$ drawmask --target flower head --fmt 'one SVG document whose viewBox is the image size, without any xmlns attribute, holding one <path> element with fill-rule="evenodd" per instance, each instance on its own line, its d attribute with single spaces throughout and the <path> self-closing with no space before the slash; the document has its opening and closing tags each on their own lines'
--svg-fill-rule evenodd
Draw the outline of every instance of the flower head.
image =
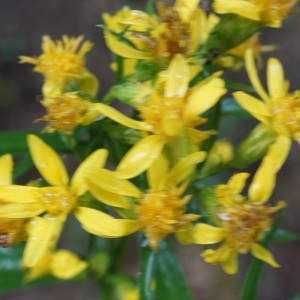
<svg viewBox="0 0 300 300">
<path fill-rule="evenodd" d="M 281 27 L 282 20 L 285 19 L 297 1 L 298 0 L 238 0 L 234 1 L 222 0 L 214 0 L 213 7 L 216 12 L 222 14 L 232 13 L 237 14 L 250 19 L 258 21 L 262 21 L 264 25 L 272 27 Z"/>
<path fill-rule="evenodd" d="M 50 133 L 56 130 L 62 131 L 69 134 L 72 133 L 75 128 L 80 125 L 87 125 L 95 121 L 99 117 L 99 113 L 93 110 L 93 105 L 89 101 L 81 99 L 76 92 L 71 92 L 60 95 L 53 96 L 53 97 L 44 99 L 41 103 L 45 107 L 47 111 L 47 115 L 43 117 L 36 120 L 37 121 L 44 121 L 48 122 L 44 130 L 45 131 Z"/>
<path fill-rule="evenodd" d="M 269 58 L 267 66 L 267 80 L 269 95 L 262 86 L 256 70 L 252 51 L 246 51 L 246 66 L 249 77 L 252 84 L 261 98 L 262 101 L 243 92 L 237 92 L 233 93 L 234 97 L 243 108 L 244 108 L 260 121 L 277 134 L 278 135 L 274 143 L 281 147 L 282 156 L 286 157 L 290 148 L 290 141 L 293 139 L 300 143 L 300 102 L 299 98 L 300 92 L 296 91 L 292 93 L 288 92 L 289 83 L 284 80 L 284 72 L 281 64 L 276 58 Z"/>
<path fill-rule="evenodd" d="M 62 94 L 71 80 L 75 80 L 79 84 L 87 85 L 87 81 L 89 82 L 90 94 L 96 94 L 98 87 L 98 82 L 92 74 L 88 72 L 85 66 L 85 54 L 90 51 L 93 46 L 91 42 L 86 41 L 79 47 L 84 37 L 80 36 L 76 38 L 70 38 L 67 36 L 63 36 L 61 41 L 54 42 L 48 35 L 43 37 L 42 47 L 43 53 L 38 57 L 20 56 L 20 63 L 29 63 L 35 65 L 34 71 L 42 74 L 45 79 L 45 83 L 43 87 L 43 93 L 45 97 L 57 94 Z"/>
<path fill-rule="evenodd" d="M 226 185 L 220 185 L 216 187 L 216 196 L 220 204 L 220 208 L 217 212 L 218 222 L 217 227 L 206 224 L 199 224 L 195 225 L 194 238 L 196 244 L 212 244 L 222 242 L 222 245 L 217 250 L 209 249 L 204 251 L 201 255 L 205 261 L 214 264 L 221 263 L 225 273 L 232 274 L 236 273 L 238 268 L 237 259 L 237 254 L 244 254 L 250 252 L 256 257 L 268 263 L 274 267 L 279 267 L 272 255 L 269 251 L 257 243 L 262 240 L 264 232 L 268 231 L 272 223 L 271 215 L 280 209 L 285 205 L 284 202 L 279 202 L 274 208 L 265 204 L 269 198 L 274 188 L 276 171 L 271 157 L 266 156 L 262 164 L 256 173 L 248 191 L 248 198 L 245 197 L 240 194 L 245 185 L 246 180 L 249 175 L 248 173 L 239 173 L 232 176 Z"/>
<path fill-rule="evenodd" d="M 188 178 L 193 170 L 194 165 L 204 160 L 205 156 L 205 152 L 195 152 L 176 164 L 173 168 L 169 169 L 169 161 L 161 154 L 147 171 L 147 176 L 149 187 L 146 191 L 142 191 L 136 187 L 135 190 L 131 189 L 131 195 L 134 200 L 130 210 L 134 213 L 134 218 L 131 225 L 132 231 L 141 230 L 146 234 L 149 245 L 155 251 L 159 245 L 159 239 L 162 239 L 172 233 L 181 233 L 186 231 L 186 225 L 199 218 L 199 215 L 185 213 L 185 206 L 190 199 L 189 195 L 183 196 L 189 182 Z M 97 180 L 102 172 L 95 168 L 91 168 L 87 177 L 87 181 L 91 193 L 101 201 L 102 201 L 103 188 L 112 193 L 124 194 L 124 191 L 119 190 L 116 185 L 118 180 L 120 186 L 128 185 L 129 181 L 118 178 L 116 173 L 116 180 L 110 183 Z M 100 221 L 89 231 L 97 235 L 97 231 L 101 229 Z M 122 224 L 125 220 L 116 220 L 123 227 L 128 225 Z M 129 232 L 127 228 L 126 232 Z"/>
</svg>

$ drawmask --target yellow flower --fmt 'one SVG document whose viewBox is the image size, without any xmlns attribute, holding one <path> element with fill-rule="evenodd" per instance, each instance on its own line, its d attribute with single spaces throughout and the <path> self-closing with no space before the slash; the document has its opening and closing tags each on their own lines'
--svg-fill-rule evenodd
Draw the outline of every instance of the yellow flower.
<svg viewBox="0 0 300 300">
<path fill-rule="evenodd" d="M 196 244 L 212 244 L 222 242 L 222 245 L 217 250 L 209 249 L 204 251 L 201 255 L 205 261 L 214 264 L 221 263 L 225 272 L 229 274 L 234 274 L 238 271 L 237 255 L 246 253 L 250 251 L 254 256 L 266 262 L 274 267 L 279 267 L 272 255 L 269 251 L 257 243 L 263 238 L 263 233 L 269 229 L 272 224 L 271 215 L 280 209 L 285 205 L 283 201 L 279 202 L 275 207 L 264 205 L 274 190 L 276 170 L 274 167 L 274 163 L 271 157 L 266 156 L 254 177 L 248 191 L 248 197 L 243 197 L 240 193 L 244 188 L 248 173 L 239 173 L 232 176 L 226 185 L 220 185 L 216 187 L 216 195 L 221 205 L 217 214 L 219 221 L 218 227 L 213 226 L 206 224 L 196 224 L 194 231 L 194 240 Z"/>
<path fill-rule="evenodd" d="M 81 272 L 88 267 L 87 262 L 80 260 L 78 256 L 71 252 L 67 250 L 60 249 L 53 252 L 46 252 L 40 259 L 34 267 L 30 268 L 29 272 L 26 276 L 26 280 L 30 281 L 47 274 L 51 274 L 56 277 L 60 279 L 65 280 L 70 279 L 76 276 Z"/>
<path fill-rule="evenodd" d="M 213 4 L 213 8 L 217 13 L 222 14 L 232 13 L 237 14 L 246 18 L 258 21 L 262 21 L 266 26 L 275 27 L 281 27 L 282 20 L 286 18 L 289 13 L 291 9 L 298 0 L 214 0 Z"/>
<path fill-rule="evenodd" d="M 149 85 L 146 85 L 146 91 L 142 91 L 140 95 L 134 99 L 133 103 L 140 112 L 140 116 L 144 121 L 138 121 L 130 119 L 114 109 L 101 103 L 94 104 L 94 108 L 104 115 L 125 126 L 141 130 L 150 134 L 137 143 L 123 158 L 117 168 L 119 176 L 123 178 L 130 178 L 136 176 L 146 170 L 153 162 L 161 152 L 164 146 L 169 144 L 173 151 L 179 150 L 179 144 L 188 148 L 183 155 L 179 155 L 175 161 L 183 157 L 196 150 L 190 148 L 197 145 L 209 135 L 194 128 L 204 123 L 206 120 L 198 116 L 216 104 L 220 97 L 227 92 L 224 86 L 224 80 L 217 78 L 220 74 L 215 74 L 206 80 L 202 81 L 192 88 L 188 87 L 189 78 L 188 73 L 188 68 L 185 63 L 183 56 L 178 54 L 173 57 L 168 71 L 163 72 L 163 77 L 154 90 L 149 89 Z"/>
<path fill-rule="evenodd" d="M 289 84 L 285 81 L 283 68 L 280 62 L 274 58 L 269 58 L 267 66 L 267 80 L 269 95 L 263 88 L 259 79 L 255 65 L 252 51 L 246 51 L 246 66 L 249 77 L 252 84 L 263 101 L 260 100 L 243 92 L 237 92 L 233 93 L 234 97 L 241 106 L 269 128 L 277 133 L 277 137 L 274 143 L 281 147 L 281 163 L 285 161 L 286 156 L 288 155 L 291 144 L 291 139 L 296 140 L 299 144 L 300 140 L 300 99 L 299 101 L 300 92 L 296 90 L 293 94 L 288 93 Z M 280 168 L 280 164 L 278 164 L 278 168 Z"/>
<path fill-rule="evenodd" d="M 22 241 L 26 239 L 27 235 L 25 228 L 26 224 L 28 220 L 27 218 L 21 218 L 17 219 L 13 218 L 0 218 L 0 247 L 9 247 Z M 0 177 L 0 186 L 8 185 L 12 183 L 12 179 L 13 161 L 11 154 L 6 154 L 0 157 L 0 168 L 1 172 Z M 2 206 L 2 202 L 0 198 L 0 209 Z"/>
<path fill-rule="evenodd" d="M 90 124 L 95 121 L 99 117 L 99 113 L 94 111 L 92 103 L 86 100 L 81 99 L 76 92 L 72 92 L 54 96 L 50 98 L 45 98 L 41 103 L 47 110 L 48 114 L 43 117 L 36 120 L 37 121 L 47 121 L 48 123 L 43 131 L 52 133 L 56 130 L 62 131 L 68 134 L 72 133 L 75 128 L 80 125 L 86 125 Z"/>
<path fill-rule="evenodd" d="M 131 209 L 135 215 L 134 220 L 129 220 L 132 222 L 131 227 L 133 231 L 140 230 L 146 234 L 149 245 L 155 251 L 159 245 L 159 239 L 163 239 L 171 233 L 188 234 L 186 226 L 201 216 L 198 215 L 185 213 L 185 206 L 191 197 L 190 195 L 182 196 L 186 189 L 189 182 L 188 178 L 194 169 L 195 164 L 202 162 L 205 158 L 205 152 L 195 152 L 182 160 L 169 170 L 169 161 L 161 154 L 147 171 L 147 177 L 149 189 L 143 192 L 136 187 L 135 191 L 130 195 L 134 199 L 134 203 Z M 98 178 L 105 178 L 103 171 L 96 168 L 91 168 L 87 173 L 87 182 L 90 192 L 98 199 L 102 202 L 102 194 L 104 190 L 124 196 L 124 192 L 119 189 L 125 182 L 130 183 L 124 179 L 117 178 L 113 181 L 105 180 L 98 180 Z M 98 231 L 101 230 L 102 222 L 95 211 L 94 222 L 93 226 L 84 228 L 90 232 L 98 236 Z M 120 222 L 127 220 L 117 219 L 115 221 L 120 223 L 119 227 L 128 226 L 127 224 L 123 224 Z"/>
<path fill-rule="evenodd" d="M 32 159 L 37 169 L 50 186 L 42 187 L 35 187 L 16 185 L 8 185 L 0 187 L 1 200 L 3 204 L 0 213 L 0 217 L 13 218 L 32 218 L 27 227 L 28 237 L 23 257 L 23 267 L 33 267 L 46 252 L 54 248 L 59 236 L 66 218 L 69 213 L 73 213 L 80 220 L 82 227 L 89 226 L 90 220 L 94 210 L 79 206 L 77 199 L 87 191 L 87 185 L 85 181 L 85 171 L 92 166 L 102 168 L 106 161 L 107 153 L 106 149 L 100 149 L 91 154 L 77 169 L 69 184 L 69 177 L 63 163 L 57 153 L 49 146 L 36 136 L 32 135 L 28 135 L 28 144 Z M 103 224 L 101 236 L 114 237 L 124 234 L 124 230 L 121 231 L 115 226 L 113 218 L 99 211 L 97 217 L 101 216 Z M 115 197 L 106 192 L 109 203 L 114 202 L 115 206 L 124 207 L 129 206 L 123 197 Z M 114 232 L 106 230 L 111 226 L 114 227 Z"/>
<path fill-rule="evenodd" d="M 188 61 L 193 61 L 193 56 L 196 52 L 200 44 L 207 36 L 208 25 L 213 23 L 207 19 L 205 12 L 198 7 L 200 0 L 178 0 L 173 6 L 160 2 L 157 3 L 158 16 L 154 15 L 149 15 L 142 11 L 124 9 L 113 16 L 106 14 L 103 17 L 107 27 L 105 31 L 105 36 L 106 42 L 111 51 L 123 57 L 130 58 L 154 61 L 165 67 L 167 66 L 174 55 L 179 54 L 183 55 Z M 123 32 L 124 37 L 131 43 L 124 43 L 116 36 Z M 199 62 L 195 62 L 200 66 Z"/>
<path fill-rule="evenodd" d="M 35 65 L 34 71 L 40 73 L 44 76 L 45 82 L 43 86 L 43 95 L 46 97 L 64 93 L 65 89 L 69 84 L 71 80 L 76 80 L 80 90 L 92 95 L 96 95 L 99 83 L 97 79 L 89 72 L 87 70 L 85 66 L 85 54 L 90 51 L 93 45 L 90 41 L 85 41 L 79 49 L 79 46 L 83 39 L 83 35 L 76 38 L 70 38 L 66 36 L 63 36 L 61 41 L 54 42 L 48 35 L 43 37 L 42 47 L 43 53 L 37 58 L 25 56 L 20 56 L 20 63 L 29 63 Z"/>
</svg>

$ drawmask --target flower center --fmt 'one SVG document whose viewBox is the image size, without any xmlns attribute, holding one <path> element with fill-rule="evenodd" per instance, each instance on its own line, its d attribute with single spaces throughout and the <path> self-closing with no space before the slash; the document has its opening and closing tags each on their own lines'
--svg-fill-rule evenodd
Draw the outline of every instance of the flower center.
<svg viewBox="0 0 300 300">
<path fill-rule="evenodd" d="M 235 249 L 238 252 L 243 254 L 247 252 L 252 244 L 257 241 L 261 240 L 265 231 L 268 230 L 272 223 L 272 220 L 270 216 L 274 212 L 274 208 L 261 205 L 256 205 L 250 202 L 238 203 L 236 205 L 218 213 L 218 216 L 221 221 L 222 225 L 227 231 L 227 242 L 231 248 Z"/>
<path fill-rule="evenodd" d="M 273 107 L 274 122 L 275 130 L 282 132 L 287 131 L 292 137 L 296 139 L 300 137 L 300 91 L 296 91 L 291 95 L 287 95 L 286 97 L 277 99 L 272 99 Z"/>
<path fill-rule="evenodd" d="M 67 214 L 69 213 L 76 207 L 77 203 L 77 196 L 73 193 L 71 189 L 66 188 L 62 187 L 46 187 L 44 188 L 40 188 L 40 199 L 43 204 L 48 212 L 54 214 L 59 214 L 63 213 Z"/>
<path fill-rule="evenodd" d="M 48 123 L 44 131 L 48 132 L 52 132 L 58 130 L 65 132 L 69 134 L 79 125 L 86 124 L 85 119 L 86 115 L 92 111 L 88 109 L 91 107 L 90 102 L 81 99 L 74 93 L 68 93 L 52 98 L 47 98 L 46 100 L 42 101 L 42 105 L 47 109 L 47 115 L 37 120 L 38 121 L 47 121 Z M 90 118 L 93 120 L 95 118 Z"/>
<path fill-rule="evenodd" d="M 190 222 L 198 219 L 199 215 L 189 214 L 184 214 L 185 211 L 184 206 L 188 200 L 179 198 L 175 190 L 171 190 L 168 192 L 153 192 L 149 191 L 135 208 L 137 214 L 137 218 L 143 231 L 147 234 L 148 241 L 150 246 L 155 251 L 159 245 L 159 239 L 164 238 L 171 233 L 179 231 L 182 226 Z"/>
<path fill-rule="evenodd" d="M 22 219 L 0 218 L 0 246 L 3 247 L 10 247 L 15 244 L 18 243 L 26 238 L 27 234 L 25 230 L 25 223 L 28 219 Z"/>
</svg>

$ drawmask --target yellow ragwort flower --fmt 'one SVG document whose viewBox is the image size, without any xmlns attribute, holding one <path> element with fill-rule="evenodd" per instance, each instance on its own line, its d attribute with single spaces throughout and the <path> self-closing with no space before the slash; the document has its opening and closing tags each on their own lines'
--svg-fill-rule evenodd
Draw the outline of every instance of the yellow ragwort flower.
<svg viewBox="0 0 300 300">
<path fill-rule="evenodd" d="M 159 245 L 159 239 L 162 239 L 172 233 L 184 235 L 189 235 L 190 233 L 187 229 L 186 225 L 199 218 L 199 215 L 185 213 L 185 206 L 190 199 L 191 195 L 182 196 L 186 189 L 189 182 L 189 177 L 197 163 L 202 162 L 205 158 L 205 152 L 195 152 L 179 162 L 173 168 L 169 169 L 169 161 L 161 154 L 147 171 L 147 176 L 149 189 L 144 192 L 137 188 L 131 195 L 133 202 L 131 210 L 135 215 L 134 219 L 130 220 L 133 224 L 122 224 L 123 219 L 116 219 L 116 222 L 120 222 L 120 227 L 127 226 L 131 227 L 133 231 L 141 230 L 146 234 L 149 245 L 155 251 Z M 87 173 L 87 182 L 90 191 L 98 200 L 102 201 L 102 195 L 104 190 L 120 195 L 124 195 L 124 191 L 119 190 L 121 186 L 131 184 L 127 180 L 118 178 L 116 173 L 116 180 L 110 181 L 105 179 L 106 173 L 111 178 L 112 176 L 107 173 L 109 171 L 97 168 L 91 168 Z M 95 212 L 93 226 L 85 227 L 86 230 L 97 235 L 102 225 L 101 219 L 97 216 L 97 212 Z M 129 229 L 123 230 L 129 233 Z"/>
<path fill-rule="evenodd" d="M 183 55 L 189 62 L 193 60 L 193 56 L 197 51 L 199 46 L 207 37 L 207 33 L 216 23 L 213 18 L 207 18 L 206 13 L 198 7 L 200 0 L 177 0 L 173 6 L 160 2 L 157 3 L 157 7 L 158 15 L 149 15 L 143 11 L 131 10 L 124 8 L 114 16 L 104 13 L 103 18 L 106 24 L 105 36 L 106 42 L 111 51 L 123 57 L 143 60 L 154 61 L 165 67 L 167 66 L 174 55 L 179 54 Z M 125 38 L 131 43 L 123 43 L 113 32 L 118 34 L 123 33 Z M 201 68 L 201 64 L 197 60 L 196 64 Z"/>
<path fill-rule="evenodd" d="M 87 168 L 98 166 L 100 168 L 104 166 L 108 152 L 104 149 L 99 149 L 94 152 L 80 164 L 70 181 L 66 170 L 58 154 L 49 146 L 36 136 L 32 135 L 28 135 L 27 140 L 32 159 L 36 167 L 45 180 L 51 186 L 41 187 L 36 187 L 16 185 L 10 185 L 0 186 L 1 202 L 3 203 L 0 213 L 0 217 L 9 218 L 31 218 L 30 222 L 27 226 L 28 237 L 23 257 L 23 266 L 30 268 L 36 265 L 36 264 L 46 252 L 53 250 L 59 237 L 63 225 L 68 214 L 73 213 L 79 220 L 83 227 L 89 226 L 90 220 L 90 211 L 93 215 L 93 209 L 89 209 L 78 205 L 78 198 L 86 192 L 88 188 L 85 179 L 85 172 Z M 103 225 L 101 234 L 99 229 L 97 234 L 107 237 L 124 236 L 124 230 L 117 227 L 114 222 L 115 219 L 104 213 L 98 212 L 98 218 L 102 216 Z M 111 202 L 115 201 L 115 206 L 126 207 L 127 203 L 125 199 L 106 193 Z M 131 220 L 123 220 L 123 223 L 127 223 L 131 224 Z M 113 226 L 113 230 L 106 231 Z"/>
<path fill-rule="evenodd" d="M 176 138 L 181 137 L 187 138 L 185 144 L 192 144 L 197 145 L 203 140 L 208 137 L 208 133 L 202 132 L 194 128 L 206 122 L 199 115 L 215 105 L 221 96 L 227 92 L 224 86 L 224 80 L 217 78 L 220 74 L 215 74 L 209 78 L 199 83 L 192 88 L 188 87 L 189 78 L 188 73 L 188 68 L 185 63 L 182 55 L 179 54 L 174 56 L 170 64 L 168 71 L 163 72 L 163 77 L 154 89 L 149 89 L 149 85 L 146 84 L 146 90 L 141 92 L 138 97 L 134 98 L 133 103 L 140 112 L 140 116 L 144 121 L 137 121 L 129 118 L 112 108 L 101 103 L 94 104 L 94 108 L 104 115 L 125 126 L 143 131 L 149 134 L 134 146 L 131 149 L 123 158 L 117 168 L 119 176 L 123 178 L 130 178 L 136 176 L 146 170 L 157 157 L 165 145 L 171 144 L 175 151 Z M 190 149 L 184 156 L 190 153 L 198 150 Z"/>
<path fill-rule="evenodd" d="M 27 218 L 17 218 L 19 219 L 11 218 L 0 218 L 0 247 L 9 247 L 22 241 L 26 239 L 27 235 L 25 228 L 26 224 L 28 220 Z M 8 185 L 12 183 L 12 179 L 13 161 L 11 154 L 6 154 L 0 157 L 0 168 L 1 172 L 0 177 L 0 186 Z M 0 209 L 2 206 L 2 202 L 0 198 Z"/>
<path fill-rule="evenodd" d="M 281 147 L 281 157 L 278 163 L 278 169 L 281 166 L 289 152 L 292 139 L 300 143 L 300 92 L 298 90 L 291 94 L 288 91 L 289 83 L 285 81 L 283 68 L 280 62 L 275 58 L 269 58 L 267 66 L 267 80 L 269 95 L 264 89 L 259 79 L 255 65 L 252 51 L 246 51 L 246 66 L 249 77 L 252 84 L 263 101 L 260 100 L 243 92 L 237 92 L 233 93 L 234 97 L 240 105 L 244 108 L 256 118 L 277 134 L 277 137 L 274 143 Z"/>
<path fill-rule="evenodd" d="M 85 54 L 90 51 L 93 45 L 90 41 L 86 41 L 79 47 L 84 37 L 80 36 L 76 38 L 70 38 L 67 36 L 63 36 L 62 40 L 55 42 L 48 36 L 43 36 L 42 48 L 43 52 L 40 56 L 36 57 L 20 56 L 20 63 L 29 63 L 35 65 L 34 71 L 40 73 L 44 76 L 45 82 L 43 86 L 43 95 L 46 97 L 64 93 L 71 80 L 75 80 L 79 87 L 79 89 L 94 96 L 98 90 L 98 80 L 85 68 Z"/>
<path fill-rule="evenodd" d="M 84 100 L 79 97 L 77 92 L 70 92 L 65 94 L 57 95 L 52 97 L 44 98 L 41 104 L 47 109 L 47 115 L 40 118 L 35 121 L 44 121 L 48 122 L 43 131 L 51 133 L 57 130 L 62 131 L 70 135 L 76 127 L 80 125 L 87 125 L 92 123 L 100 117 L 98 112 L 94 111 L 90 101 Z"/>
<path fill-rule="evenodd" d="M 213 264 L 221 264 L 225 272 L 229 274 L 233 274 L 237 272 L 238 268 L 237 255 L 250 252 L 256 257 L 266 262 L 274 267 L 279 267 L 272 255 L 267 249 L 257 243 L 263 239 L 263 234 L 268 230 L 272 224 L 271 215 L 280 209 L 285 205 L 282 200 L 274 207 L 265 204 L 271 195 L 275 185 L 275 178 L 276 172 L 273 161 L 271 157 L 266 156 L 256 173 L 248 190 L 248 197 L 244 197 L 240 193 L 244 188 L 248 173 L 239 173 L 232 176 L 226 185 L 220 185 L 216 187 L 216 196 L 221 205 L 217 212 L 218 222 L 217 227 L 202 223 L 195 226 L 194 233 L 194 242 L 197 244 L 213 244 L 222 242 L 221 246 L 216 250 L 210 249 L 204 251 L 201 255 L 206 262 Z"/>
<path fill-rule="evenodd" d="M 272 27 L 281 27 L 282 20 L 286 18 L 292 8 L 298 0 L 214 0 L 213 4 L 213 8 L 217 13 L 221 14 L 225 14 L 232 13 L 237 14 L 246 18 L 258 21 L 262 21 L 264 25 Z"/>
</svg>

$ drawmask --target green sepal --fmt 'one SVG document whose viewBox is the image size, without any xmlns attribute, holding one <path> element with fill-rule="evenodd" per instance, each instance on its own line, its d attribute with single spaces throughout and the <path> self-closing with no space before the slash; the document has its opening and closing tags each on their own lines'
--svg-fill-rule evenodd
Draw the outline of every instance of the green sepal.
<svg viewBox="0 0 300 300">
<path fill-rule="evenodd" d="M 235 14 L 224 14 L 219 23 L 214 27 L 209 36 L 206 44 L 206 48 L 209 53 L 213 52 L 217 54 L 221 54 L 239 45 L 245 41 L 249 38 L 255 33 L 259 31 L 262 26 L 262 22 L 255 21 L 239 16 Z"/>
<path fill-rule="evenodd" d="M 235 157 L 231 163 L 231 166 L 240 169 L 242 169 L 262 158 L 267 151 L 269 146 L 274 142 L 277 134 L 268 127 L 262 123 L 261 123 L 255 127 L 245 139 L 241 142 L 237 148 Z"/>
<path fill-rule="evenodd" d="M 111 264 L 111 258 L 106 251 L 99 251 L 98 252 L 91 256 L 88 261 L 89 265 L 89 270 L 98 278 L 103 277 L 101 276 L 105 275 Z"/>
</svg>

